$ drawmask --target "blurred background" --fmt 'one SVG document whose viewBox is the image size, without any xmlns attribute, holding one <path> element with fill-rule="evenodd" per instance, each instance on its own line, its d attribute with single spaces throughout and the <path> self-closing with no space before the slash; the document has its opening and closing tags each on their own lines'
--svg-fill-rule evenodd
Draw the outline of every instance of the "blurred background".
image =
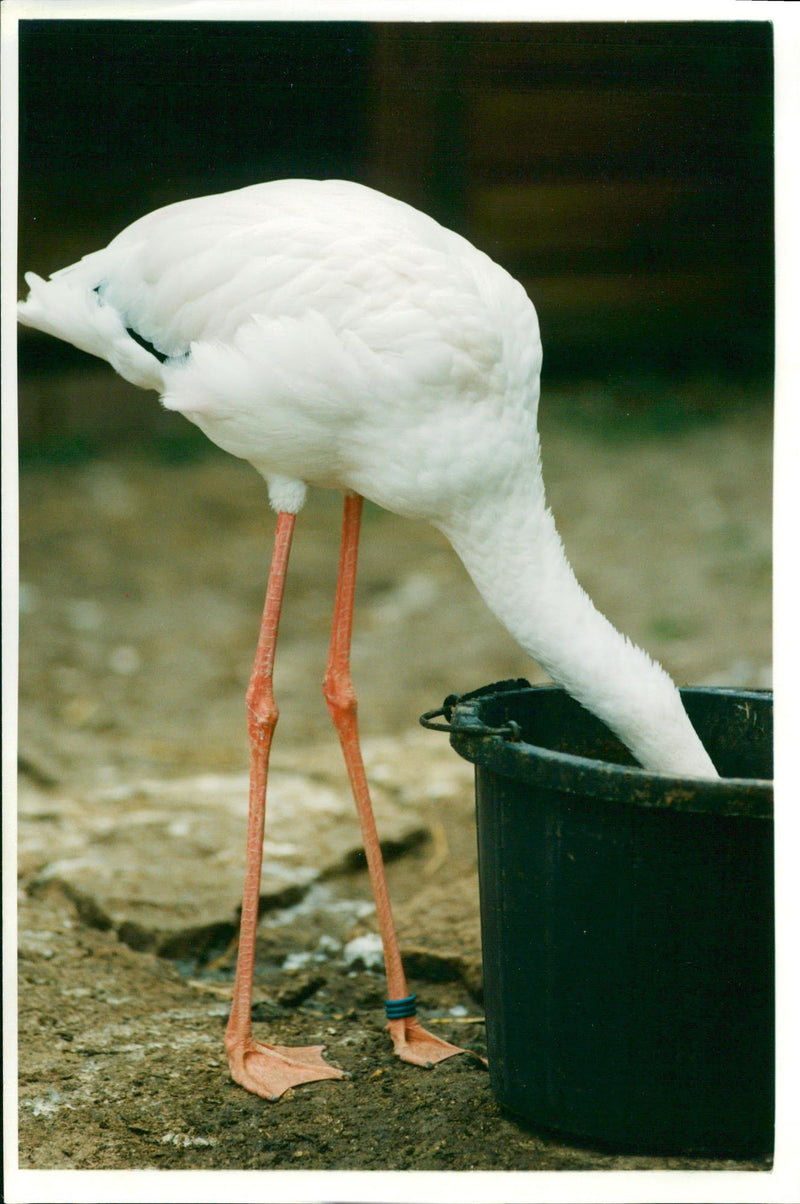
<svg viewBox="0 0 800 1204">
<path fill-rule="evenodd" d="M 522 280 L 538 309 L 545 348 L 540 420 L 547 494 L 579 578 L 611 620 L 663 661 L 679 682 L 768 685 L 771 665 L 771 498 L 773 317 L 772 26 L 766 22 L 491 24 L 32 20 L 20 22 L 19 267 L 46 275 L 104 244 L 126 224 L 161 204 L 281 176 L 350 177 L 401 197 L 460 231 Z M 117 377 L 107 366 L 48 337 L 20 331 L 21 556 L 22 580 L 21 744 L 23 761 L 41 780 L 243 766 L 246 762 L 242 701 L 251 662 L 273 527 L 262 483 L 248 467 L 216 450 L 187 422 Z M 367 508 L 353 665 L 366 732 L 406 729 L 447 694 L 515 674 L 539 674 L 485 609 L 452 552 L 432 529 Z M 282 739 L 311 742 L 330 731 L 319 688 L 328 636 L 339 525 L 339 498 L 313 496 L 298 526 L 278 664 Z"/>
</svg>

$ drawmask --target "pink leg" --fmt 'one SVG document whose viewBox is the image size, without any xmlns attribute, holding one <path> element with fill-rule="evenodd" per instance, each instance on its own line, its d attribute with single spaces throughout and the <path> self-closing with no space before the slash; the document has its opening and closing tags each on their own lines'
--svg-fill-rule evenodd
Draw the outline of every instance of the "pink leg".
<svg viewBox="0 0 800 1204">
<path fill-rule="evenodd" d="M 324 693 L 329 710 L 338 732 L 356 803 L 384 953 L 389 1001 L 401 1001 L 409 996 L 392 915 L 382 857 L 359 742 L 357 720 L 357 702 L 350 675 L 350 654 L 362 497 L 355 495 L 345 495 L 341 549 L 331 642 L 324 684 Z M 412 1014 L 389 1020 L 388 1026 L 397 1054 L 402 1060 L 427 1067 L 464 1051 L 443 1041 L 424 1030 Z"/>
<path fill-rule="evenodd" d="M 274 549 L 255 661 L 247 693 L 248 727 L 250 743 L 250 786 L 245 873 L 237 966 L 232 1006 L 225 1039 L 231 1075 L 235 1081 L 247 1089 L 268 1099 L 276 1099 L 290 1087 L 307 1081 L 344 1077 L 344 1072 L 328 1064 L 322 1056 L 323 1046 L 294 1048 L 261 1044 L 253 1039 L 251 1024 L 252 989 L 259 907 L 265 803 L 270 746 L 278 715 L 272 685 L 276 641 L 295 515 L 281 512 L 278 517 Z"/>
</svg>

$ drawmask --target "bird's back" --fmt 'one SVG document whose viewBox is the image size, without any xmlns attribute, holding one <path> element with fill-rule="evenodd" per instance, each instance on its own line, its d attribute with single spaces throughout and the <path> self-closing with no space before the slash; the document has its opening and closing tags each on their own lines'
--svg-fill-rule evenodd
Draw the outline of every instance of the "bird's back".
<svg viewBox="0 0 800 1204">
<path fill-rule="evenodd" d="M 20 319 L 105 358 L 129 381 L 161 392 L 167 406 L 183 411 L 225 449 L 252 460 L 266 476 L 277 471 L 319 484 L 361 488 L 370 496 L 369 483 L 356 460 L 359 446 L 370 443 L 370 474 L 381 477 L 381 444 L 396 457 L 404 444 L 425 463 L 431 443 L 438 439 L 461 455 L 457 427 L 465 406 L 482 406 L 485 422 L 504 409 L 525 410 L 534 427 L 541 351 L 535 311 L 520 284 L 470 243 L 410 206 L 361 185 L 343 181 L 280 180 L 177 203 L 148 214 L 121 232 L 109 245 L 43 281 L 30 275 L 31 296 L 20 307 Z M 486 441 L 474 412 L 461 436 L 475 445 Z M 464 486 L 441 480 L 439 493 Z M 389 487 L 382 502 L 392 507 Z"/>
<path fill-rule="evenodd" d="M 122 231 L 107 247 L 54 274 L 50 281 L 60 290 L 93 295 L 118 313 L 126 324 L 164 356 L 182 356 L 193 342 L 210 339 L 228 341 L 255 315 L 265 320 L 300 317 L 310 310 L 323 314 L 335 329 L 353 331 L 375 350 L 400 354 L 435 336 L 483 361 L 484 366 L 503 355 L 502 329 L 523 325 L 523 337 L 535 353 L 538 335 L 534 310 L 518 283 L 470 243 L 410 206 L 371 189 L 346 181 L 278 180 L 222 194 L 178 202 L 148 214 Z M 36 305 L 21 303 L 20 320 L 37 325 Z M 39 309 L 47 309 L 48 291 L 41 289 Z"/>
</svg>

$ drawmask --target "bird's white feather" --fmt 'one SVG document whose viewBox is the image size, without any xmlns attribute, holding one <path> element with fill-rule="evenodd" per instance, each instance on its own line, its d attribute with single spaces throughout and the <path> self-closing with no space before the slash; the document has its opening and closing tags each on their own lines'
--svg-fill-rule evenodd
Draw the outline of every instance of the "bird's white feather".
<svg viewBox="0 0 800 1204">
<path fill-rule="evenodd" d="M 106 247 L 44 280 L 30 275 L 30 297 L 18 307 L 21 320 L 108 360 L 128 381 L 161 392 L 164 406 L 184 413 L 221 447 L 252 462 L 266 478 L 274 508 L 297 512 L 308 484 L 354 491 L 400 514 L 427 518 L 447 534 L 487 602 L 529 653 L 618 733 L 646 767 L 678 773 L 715 774 L 668 675 L 603 619 L 575 580 L 546 505 L 540 465 L 537 417 L 541 348 L 536 311 L 519 283 L 464 239 L 399 201 L 349 182 L 284 180 L 170 205 L 133 223 Z"/>
</svg>

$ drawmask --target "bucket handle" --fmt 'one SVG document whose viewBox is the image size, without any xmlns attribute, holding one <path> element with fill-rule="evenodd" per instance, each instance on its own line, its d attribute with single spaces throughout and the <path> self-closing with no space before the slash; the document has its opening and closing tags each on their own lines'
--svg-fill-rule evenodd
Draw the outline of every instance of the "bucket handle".
<svg viewBox="0 0 800 1204">
<path fill-rule="evenodd" d="M 489 727 L 474 719 L 470 722 L 452 722 L 452 714 L 457 705 L 468 698 L 475 697 L 479 692 L 473 695 L 450 695 L 445 698 L 443 705 L 420 716 L 419 722 L 424 728 L 449 733 L 460 733 L 483 737 L 500 737 L 512 742 L 519 742 L 521 738 L 521 729 L 519 724 L 510 719 L 501 727 Z M 434 722 L 441 717 L 445 719 L 444 723 Z"/>
</svg>

